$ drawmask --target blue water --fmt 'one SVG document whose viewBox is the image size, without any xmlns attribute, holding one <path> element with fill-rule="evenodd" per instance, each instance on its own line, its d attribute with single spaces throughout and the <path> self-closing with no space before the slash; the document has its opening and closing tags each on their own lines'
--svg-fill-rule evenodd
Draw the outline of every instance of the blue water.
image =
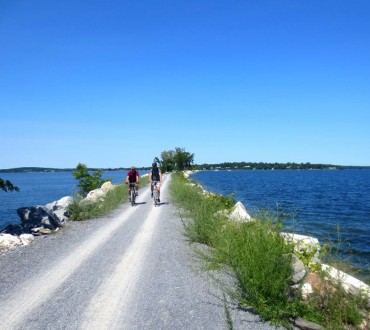
<svg viewBox="0 0 370 330">
<path fill-rule="evenodd" d="M 369 271 L 370 259 L 370 170 L 311 170 L 300 171 L 278 170 L 256 171 L 203 171 L 193 174 L 191 178 L 197 180 L 206 190 L 225 195 L 235 194 L 236 200 L 242 202 L 252 216 L 266 210 L 274 214 L 289 214 L 288 219 L 284 222 L 285 230 L 318 238 L 322 244 L 328 242 L 336 243 L 343 242 L 339 247 L 340 255 L 345 259 L 349 258 L 358 267 Z"/>
<path fill-rule="evenodd" d="M 16 186 L 20 188 L 20 192 L 6 192 L 0 191 L 0 230 L 9 224 L 20 224 L 20 219 L 16 212 L 17 208 L 39 205 L 44 205 L 57 200 L 65 196 L 73 196 L 77 189 L 77 182 L 70 172 L 36 172 L 32 173 L 1 173 L 0 176 L 2 179 L 11 181 Z M 103 173 L 103 178 L 112 178 L 112 184 L 122 183 L 127 175 L 127 171 L 108 171 Z"/>
</svg>

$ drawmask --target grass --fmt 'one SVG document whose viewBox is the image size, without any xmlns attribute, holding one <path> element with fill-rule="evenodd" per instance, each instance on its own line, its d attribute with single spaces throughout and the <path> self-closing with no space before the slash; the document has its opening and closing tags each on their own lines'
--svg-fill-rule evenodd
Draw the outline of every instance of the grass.
<svg viewBox="0 0 370 330">
<path fill-rule="evenodd" d="M 103 216 L 107 215 L 115 209 L 121 204 L 128 201 L 128 189 L 126 184 L 120 184 L 115 186 L 115 188 L 107 192 L 103 199 L 99 199 L 96 203 L 87 203 L 82 202 L 82 197 L 78 195 L 75 196 L 73 201 L 69 207 L 68 211 L 69 215 L 69 219 L 75 221 L 79 221 Z M 142 187 L 148 183 L 148 176 L 144 176 L 140 178 L 140 183 L 139 190 L 140 192 L 140 186 Z"/>
<path fill-rule="evenodd" d="M 292 294 L 290 279 L 292 271 L 291 258 L 293 251 L 293 246 L 286 243 L 280 234 L 282 223 L 275 217 L 264 216 L 251 222 L 245 223 L 237 223 L 229 220 L 225 214 L 232 206 L 233 196 L 227 197 L 205 194 L 200 186 L 185 178 L 181 175 L 172 175 L 170 189 L 172 201 L 179 206 L 185 227 L 185 235 L 190 242 L 206 244 L 209 248 L 203 256 L 204 261 L 209 269 L 231 269 L 237 280 L 239 302 L 241 306 L 250 307 L 264 319 L 269 321 L 273 324 L 291 327 L 291 319 L 298 317 L 321 324 L 325 329 L 358 329 L 365 311 L 365 302 L 362 297 L 349 295 L 341 288 L 340 284 L 327 282 L 319 287 L 309 299 L 304 301 L 296 294 Z M 325 273 L 319 273 L 321 280 L 325 278 Z"/>
</svg>

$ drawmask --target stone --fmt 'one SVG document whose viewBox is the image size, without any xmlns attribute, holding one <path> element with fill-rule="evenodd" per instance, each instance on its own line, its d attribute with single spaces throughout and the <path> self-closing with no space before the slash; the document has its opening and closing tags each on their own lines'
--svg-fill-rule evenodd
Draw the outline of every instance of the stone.
<svg viewBox="0 0 370 330">
<path fill-rule="evenodd" d="M 307 300 L 310 294 L 311 295 L 313 293 L 313 289 L 310 283 L 304 283 L 304 284 L 301 289 L 301 295 L 303 300 Z"/>
<path fill-rule="evenodd" d="M 32 243 L 35 239 L 35 237 L 31 234 L 22 234 L 19 236 L 19 240 L 20 239 L 22 244 L 24 245 L 28 245 Z"/>
<path fill-rule="evenodd" d="M 298 257 L 293 254 L 291 254 L 292 260 L 292 274 L 291 279 L 294 284 L 297 284 L 306 276 L 307 272 L 306 268 L 304 264 Z"/>
<path fill-rule="evenodd" d="M 305 320 L 301 318 L 297 318 L 293 320 L 293 324 L 300 329 L 305 330 L 324 330 L 324 328 L 318 324 Z"/>
<path fill-rule="evenodd" d="M 1 235 L 0 233 L 0 250 L 4 250 L 13 249 L 17 247 L 18 246 L 22 245 L 22 243 L 19 237 L 11 235 L 11 234 L 2 233 Z"/>
<path fill-rule="evenodd" d="M 59 221 L 60 224 L 63 225 L 68 221 L 68 207 L 73 201 L 73 197 L 69 196 L 66 196 L 60 199 L 60 200 L 49 203 L 45 205 L 45 210 Z"/>
<path fill-rule="evenodd" d="M 32 228 L 31 230 L 34 234 L 39 235 L 47 235 L 52 233 L 52 230 L 48 228 L 40 227 L 36 228 Z"/>
<path fill-rule="evenodd" d="M 87 195 L 81 202 L 95 203 L 97 200 L 102 198 L 105 196 L 105 192 L 100 188 L 96 189 L 95 189 L 89 192 Z"/>
<path fill-rule="evenodd" d="M 42 227 L 47 228 L 53 230 L 61 226 L 61 222 L 55 217 L 47 212 L 43 206 L 35 206 L 33 207 L 27 207 L 17 208 L 17 212 L 21 219 L 22 227 L 23 228 L 31 229 L 37 227 Z"/>
<path fill-rule="evenodd" d="M 104 193 L 106 193 L 110 190 L 114 189 L 114 185 L 109 181 L 105 182 L 101 187 L 101 188 Z"/>
<path fill-rule="evenodd" d="M 229 216 L 230 219 L 235 221 L 242 222 L 247 222 L 252 220 L 246 209 L 242 203 L 238 201 L 235 205 Z"/>
<path fill-rule="evenodd" d="M 329 278 L 334 281 L 340 284 L 345 291 L 354 294 L 361 294 L 365 297 L 370 301 L 370 286 L 359 280 L 349 275 L 326 264 L 322 264 L 322 270 L 324 270 Z"/>
<path fill-rule="evenodd" d="M 306 259 L 308 266 L 315 264 L 322 264 L 319 258 L 320 248 L 320 244 L 317 238 L 308 236 L 296 234 L 282 232 L 281 234 L 287 242 L 294 244 L 294 249 L 297 255 L 300 255 Z"/>
</svg>

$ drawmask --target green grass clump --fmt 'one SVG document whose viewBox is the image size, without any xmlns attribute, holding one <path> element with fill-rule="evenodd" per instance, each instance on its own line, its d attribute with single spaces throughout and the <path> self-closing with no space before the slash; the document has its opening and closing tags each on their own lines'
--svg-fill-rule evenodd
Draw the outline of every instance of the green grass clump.
<svg viewBox="0 0 370 330">
<path fill-rule="evenodd" d="M 202 255 L 207 264 L 209 269 L 231 269 L 236 278 L 239 291 L 238 297 L 241 305 L 250 307 L 264 319 L 276 325 L 281 325 L 291 328 L 291 319 L 299 317 L 320 324 L 326 329 L 357 329 L 362 320 L 366 305 L 363 297 L 348 294 L 337 284 L 332 284 L 328 286 L 320 286 L 308 300 L 303 301 L 299 295 L 293 293 L 290 287 L 292 270 L 291 259 L 294 252 L 294 246 L 286 242 L 280 234 L 282 222 L 274 216 L 268 216 L 264 213 L 252 222 L 245 222 L 241 223 L 228 220 L 227 214 L 233 203 L 234 197 L 224 197 L 212 194 L 205 194 L 201 187 L 179 175 L 172 175 L 170 186 L 171 200 L 179 206 L 180 213 L 184 220 L 185 234 L 189 241 L 206 244 L 210 247 Z M 324 284 L 326 278 L 325 274 L 320 274 L 321 279 Z"/>
<path fill-rule="evenodd" d="M 99 199 L 96 203 L 91 203 L 81 202 L 83 196 L 77 195 L 75 196 L 73 201 L 69 207 L 68 210 L 70 220 L 79 221 L 93 218 L 107 215 L 115 209 L 121 204 L 128 201 L 128 188 L 126 184 L 119 184 L 112 189 L 107 192 L 103 199 Z M 148 184 L 148 176 L 140 177 L 140 181 L 139 192 L 141 187 L 143 187 Z"/>
</svg>

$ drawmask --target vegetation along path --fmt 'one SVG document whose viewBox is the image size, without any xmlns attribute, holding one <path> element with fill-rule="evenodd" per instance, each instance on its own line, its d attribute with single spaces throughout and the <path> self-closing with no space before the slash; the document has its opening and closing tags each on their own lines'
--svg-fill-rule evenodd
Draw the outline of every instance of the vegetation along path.
<svg viewBox="0 0 370 330">
<path fill-rule="evenodd" d="M 1 329 L 203 329 L 276 329 L 260 321 L 256 315 L 240 310 L 231 302 L 226 301 L 222 292 L 203 272 L 197 270 L 199 262 L 194 253 L 182 234 L 183 226 L 177 215 L 176 208 L 170 202 L 167 186 L 170 180 L 169 174 L 164 180 L 160 207 L 154 207 L 150 196 L 149 185 L 140 190 L 136 206 L 132 207 L 128 203 L 124 203 L 109 216 L 80 222 L 70 222 L 57 234 L 37 239 L 36 243 L 0 255 L 0 294 L 2 302 L 0 311 Z"/>
</svg>

